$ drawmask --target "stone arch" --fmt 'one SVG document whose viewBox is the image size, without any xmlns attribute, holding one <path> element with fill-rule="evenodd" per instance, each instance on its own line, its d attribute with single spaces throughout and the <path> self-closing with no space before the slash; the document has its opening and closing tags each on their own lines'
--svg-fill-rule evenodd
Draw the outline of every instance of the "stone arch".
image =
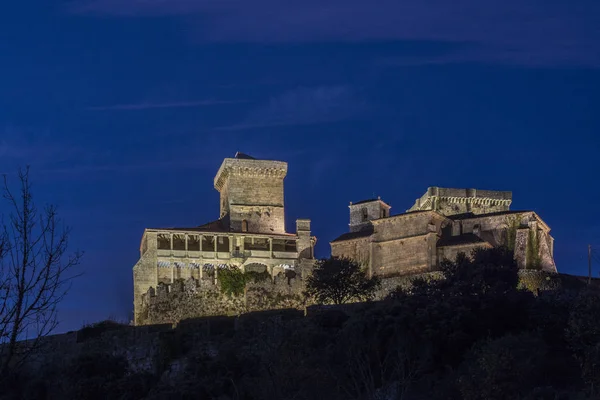
<svg viewBox="0 0 600 400">
<path fill-rule="evenodd" d="M 260 263 L 249 263 L 244 266 L 244 272 L 254 272 L 261 273 L 269 271 L 267 265 Z"/>
</svg>

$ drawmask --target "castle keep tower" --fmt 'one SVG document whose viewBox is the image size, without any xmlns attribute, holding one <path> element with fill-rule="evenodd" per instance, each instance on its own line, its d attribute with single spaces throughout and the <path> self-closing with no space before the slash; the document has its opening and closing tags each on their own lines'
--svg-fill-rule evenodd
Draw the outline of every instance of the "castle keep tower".
<svg viewBox="0 0 600 400">
<path fill-rule="evenodd" d="M 224 219 L 232 231 L 263 233 L 285 233 L 284 198 L 284 179 L 287 174 L 287 163 L 278 161 L 258 160 L 238 152 L 234 158 L 226 158 L 223 162 L 214 179 L 214 186 L 220 193 L 220 218 Z"/>
</svg>

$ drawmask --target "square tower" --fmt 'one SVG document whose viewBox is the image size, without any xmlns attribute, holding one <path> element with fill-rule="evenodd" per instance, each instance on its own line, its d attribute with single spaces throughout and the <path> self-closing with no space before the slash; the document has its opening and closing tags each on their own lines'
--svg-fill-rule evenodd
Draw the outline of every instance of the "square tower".
<svg viewBox="0 0 600 400">
<path fill-rule="evenodd" d="M 234 158 L 226 158 L 223 162 L 214 179 L 214 186 L 220 193 L 220 218 L 229 224 L 229 231 L 261 233 L 285 233 L 284 202 L 284 179 L 287 174 L 287 163 L 278 161 L 259 160 L 239 152 Z"/>
<path fill-rule="evenodd" d="M 358 232 L 371 225 L 370 222 L 377 219 L 389 217 L 391 207 L 379 198 L 376 199 L 366 200 L 355 203 L 350 203 L 349 207 L 350 211 L 350 222 L 349 224 L 350 232 Z"/>
</svg>

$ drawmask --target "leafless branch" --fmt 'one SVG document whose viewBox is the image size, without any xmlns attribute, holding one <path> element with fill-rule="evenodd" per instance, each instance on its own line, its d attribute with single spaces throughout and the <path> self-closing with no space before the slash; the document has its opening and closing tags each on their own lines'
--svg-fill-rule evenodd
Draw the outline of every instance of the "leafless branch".
<svg viewBox="0 0 600 400">
<path fill-rule="evenodd" d="M 28 168 L 19 171 L 20 190 L 16 196 L 9 187 L 7 176 L 4 176 L 3 198 L 8 204 L 11 214 L 2 217 L 2 226 L 0 234 L 0 376 L 7 376 L 8 372 L 22 365 L 30 355 L 38 349 L 44 337 L 48 336 L 57 326 L 57 307 L 69 290 L 71 281 L 76 276 L 71 272 L 81 262 L 82 252 L 67 254 L 70 229 L 62 227 L 55 206 L 47 206 L 40 213 L 33 200 Z"/>
</svg>

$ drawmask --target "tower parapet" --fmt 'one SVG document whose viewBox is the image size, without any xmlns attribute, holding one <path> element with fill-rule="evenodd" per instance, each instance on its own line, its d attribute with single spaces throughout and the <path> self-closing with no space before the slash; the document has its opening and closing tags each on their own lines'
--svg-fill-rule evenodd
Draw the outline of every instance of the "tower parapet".
<svg viewBox="0 0 600 400">
<path fill-rule="evenodd" d="M 426 193 L 420 198 L 416 200 L 414 205 L 406 212 L 429 210 L 436 211 L 446 216 L 466 213 L 483 214 L 497 212 L 509 211 L 512 200 L 512 192 L 508 191 L 498 191 L 471 189 L 464 189 L 433 187 L 429 187 Z"/>
</svg>

